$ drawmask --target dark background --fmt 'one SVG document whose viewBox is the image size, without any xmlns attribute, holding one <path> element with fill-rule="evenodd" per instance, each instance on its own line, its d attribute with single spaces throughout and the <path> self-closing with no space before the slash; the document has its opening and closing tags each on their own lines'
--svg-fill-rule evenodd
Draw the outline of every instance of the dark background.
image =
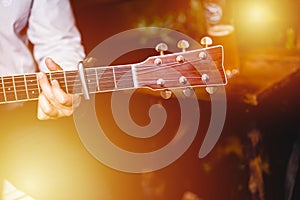
<svg viewBox="0 0 300 200">
<path fill-rule="evenodd" d="M 262 159 L 263 165 L 259 167 L 263 174 L 264 199 L 277 200 L 284 199 L 287 164 L 297 135 L 299 120 L 299 94 L 298 90 L 299 76 L 296 71 L 293 76 L 288 75 L 270 85 L 265 86 L 272 77 L 272 70 L 268 71 L 261 69 L 245 76 L 241 68 L 241 74 L 230 80 L 226 87 L 228 100 L 227 116 L 224 129 L 218 144 L 208 156 L 203 159 L 197 159 L 197 153 L 202 142 L 209 121 L 205 117 L 209 118 L 209 101 L 199 100 L 201 107 L 201 123 L 197 137 L 192 146 L 180 159 L 170 166 L 157 172 L 139 175 L 110 171 L 114 179 L 109 181 L 114 199 L 180 199 L 187 190 L 205 200 L 234 199 L 261 199 L 256 195 L 251 195 L 248 187 L 248 183 L 251 173 L 249 167 L 250 160 L 258 154 Z M 77 23 L 82 35 L 83 41 L 87 54 L 102 41 L 122 31 L 143 26 L 154 26 L 173 29 L 184 33 L 198 41 L 206 34 L 206 26 L 200 1 L 194 1 L 201 6 L 191 8 L 191 1 L 187 0 L 146 1 L 142 0 L 90 0 L 86 1 L 72 0 L 73 6 Z M 232 7 L 240 60 L 242 64 L 245 57 L 250 53 L 257 55 L 271 55 L 277 58 L 281 56 L 292 55 L 297 59 L 297 35 L 300 31 L 299 24 L 299 1 L 268 0 L 264 1 L 273 17 L 265 20 L 252 21 L 245 17 L 244 8 L 257 1 L 246 1 L 226 1 Z M 270 73 L 268 76 L 259 80 L 264 89 L 259 91 L 263 98 L 259 101 L 259 105 L 252 105 L 242 100 L 241 96 L 246 94 L 245 88 L 250 86 L 265 73 Z M 132 113 L 148 112 L 142 105 L 149 105 L 155 102 L 161 101 L 159 97 L 143 93 L 135 95 L 135 102 L 136 108 L 132 108 Z M 151 51 L 135 54 L 121 59 L 125 63 L 139 62 L 156 53 Z M 175 118 L 171 119 L 171 123 L 177 122 L 176 111 L 171 109 L 178 104 L 176 100 L 171 99 L 162 103 Z M 295 48 L 288 50 L 286 46 L 288 39 L 287 28 L 292 28 L 295 32 Z M 252 147 L 248 134 L 256 130 L 260 137 L 258 146 Z M 99 107 L 99 116 L 104 115 L 108 126 L 114 122 L 106 115 L 110 111 Z M 111 94 L 103 94 L 98 97 L 101 102 L 109 100 Z M 272 67 L 275 61 L 268 60 L 267 65 Z M 179 20 L 182 15 L 186 16 L 184 21 Z M 280 62 L 280 66 L 284 67 L 285 62 Z M 250 78 L 252 82 L 246 82 Z M 299 66 L 299 61 L 295 65 Z"/>
</svg>

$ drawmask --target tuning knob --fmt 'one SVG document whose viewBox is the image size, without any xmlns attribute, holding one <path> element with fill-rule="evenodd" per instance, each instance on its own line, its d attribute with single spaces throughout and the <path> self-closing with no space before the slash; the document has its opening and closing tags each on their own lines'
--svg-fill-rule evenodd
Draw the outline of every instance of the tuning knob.
<svg viewBox="0 0 300 200">
<path fill-rule="evenodd" d="M 207 36 L 206 36 L 202 38 L 200 42 L 201 44 L 201 45 L 205 46 L 206 49 L 210 44 L 211 46 L 213 42 L 211 38 Z"/>
<path fill-rule="evenodd" d="M 167 44 L 163 43 L 160 43 L 156 45 L 155 50 L 161 54 L 159 55 L 164 55 L 164 52 L 168 50 L 168 48 Z"/>
<path fill-rule="evenodd" d="M 188 47 L 189 49 L 189 42 L 185 40 L 181 40 L 177 43 L 177 47 L 183 50 L 181 51 L 184 52 L 185 52 Z"/>
</svg>

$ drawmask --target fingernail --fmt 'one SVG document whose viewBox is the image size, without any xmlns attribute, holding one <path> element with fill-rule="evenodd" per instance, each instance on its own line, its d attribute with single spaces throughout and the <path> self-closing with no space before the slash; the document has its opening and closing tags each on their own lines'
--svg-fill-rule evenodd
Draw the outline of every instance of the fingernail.
<svg viewBox="0 0 300 200">
<path fill-rule="evenodd" d="M 46 59 L 45 57 L 45 62 L 51 62 L 53 60 L 49 57 L 47 57 Z"/>
</svg>

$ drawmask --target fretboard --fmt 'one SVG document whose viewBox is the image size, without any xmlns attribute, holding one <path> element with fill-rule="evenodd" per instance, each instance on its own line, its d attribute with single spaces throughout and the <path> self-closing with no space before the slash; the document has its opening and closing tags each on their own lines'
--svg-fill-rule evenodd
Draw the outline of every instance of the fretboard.
<svg viewBox="0 0 300 200">
<path fill-rule="evenodd" d="M 88 88 L 89 93 L 94 93 L 111 91 L 134 88 L 133 76 L 132 75 L 131 65 L 122 65 L 120 66 L 98 67 L 89 68 L 85 68 L 85 81 Z M 38 78 L 37 73 L 31 73 L 22 75 L 6 76 L 1 77 L 0 82 L 0 104 L 21 101 L 36 100 L 42 91 L 38 82 Z M 74 70 L 75 71 L 64 71 L 46 72 L 49 81 L 56 80 L 59 82 L 60 86 L 66 93 L 75 94 L 82 94 L 82 86 L 78 71 Z"/>
</svg>

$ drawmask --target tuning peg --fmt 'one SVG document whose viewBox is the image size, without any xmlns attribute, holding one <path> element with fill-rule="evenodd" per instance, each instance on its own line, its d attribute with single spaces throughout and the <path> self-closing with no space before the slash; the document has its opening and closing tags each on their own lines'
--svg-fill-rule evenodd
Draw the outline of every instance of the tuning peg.
<svg viewBox="0 0 300 200">
<path fill-rule="evenodd" d="M 210 44 L 211 46 L 213 42 L 211 38 L 207 36 L 206 36 L 202 38 L 200 42 L 201 44 L 202 45 L 206 47 L 207 48 Z"/>
<path fill-rule="evenodd" d="M 172 91 L 168 89 L 164 89 L 166 90 L 162 90 L 160 93 L 161 97 L 164 99 L 170 99 L 172 95 Z"/>
<path fill-rule="evenodd" d="M 164 52 L 168 50 L 168 48 L 167 44 L 163 43 L 160 43 L 156 45 L 155 50 L 158 52 L 160 52 L 160 55 L 164 55 Z"/>
<path fill-rule="evenodd" d="M 187 51 L 186 50 L 189 46 L 189 42 L 186 40 L 181 40 L 177 43 L 177 47 L 183 50 L 181 51 L 183 52 Z"/>
</svg>

